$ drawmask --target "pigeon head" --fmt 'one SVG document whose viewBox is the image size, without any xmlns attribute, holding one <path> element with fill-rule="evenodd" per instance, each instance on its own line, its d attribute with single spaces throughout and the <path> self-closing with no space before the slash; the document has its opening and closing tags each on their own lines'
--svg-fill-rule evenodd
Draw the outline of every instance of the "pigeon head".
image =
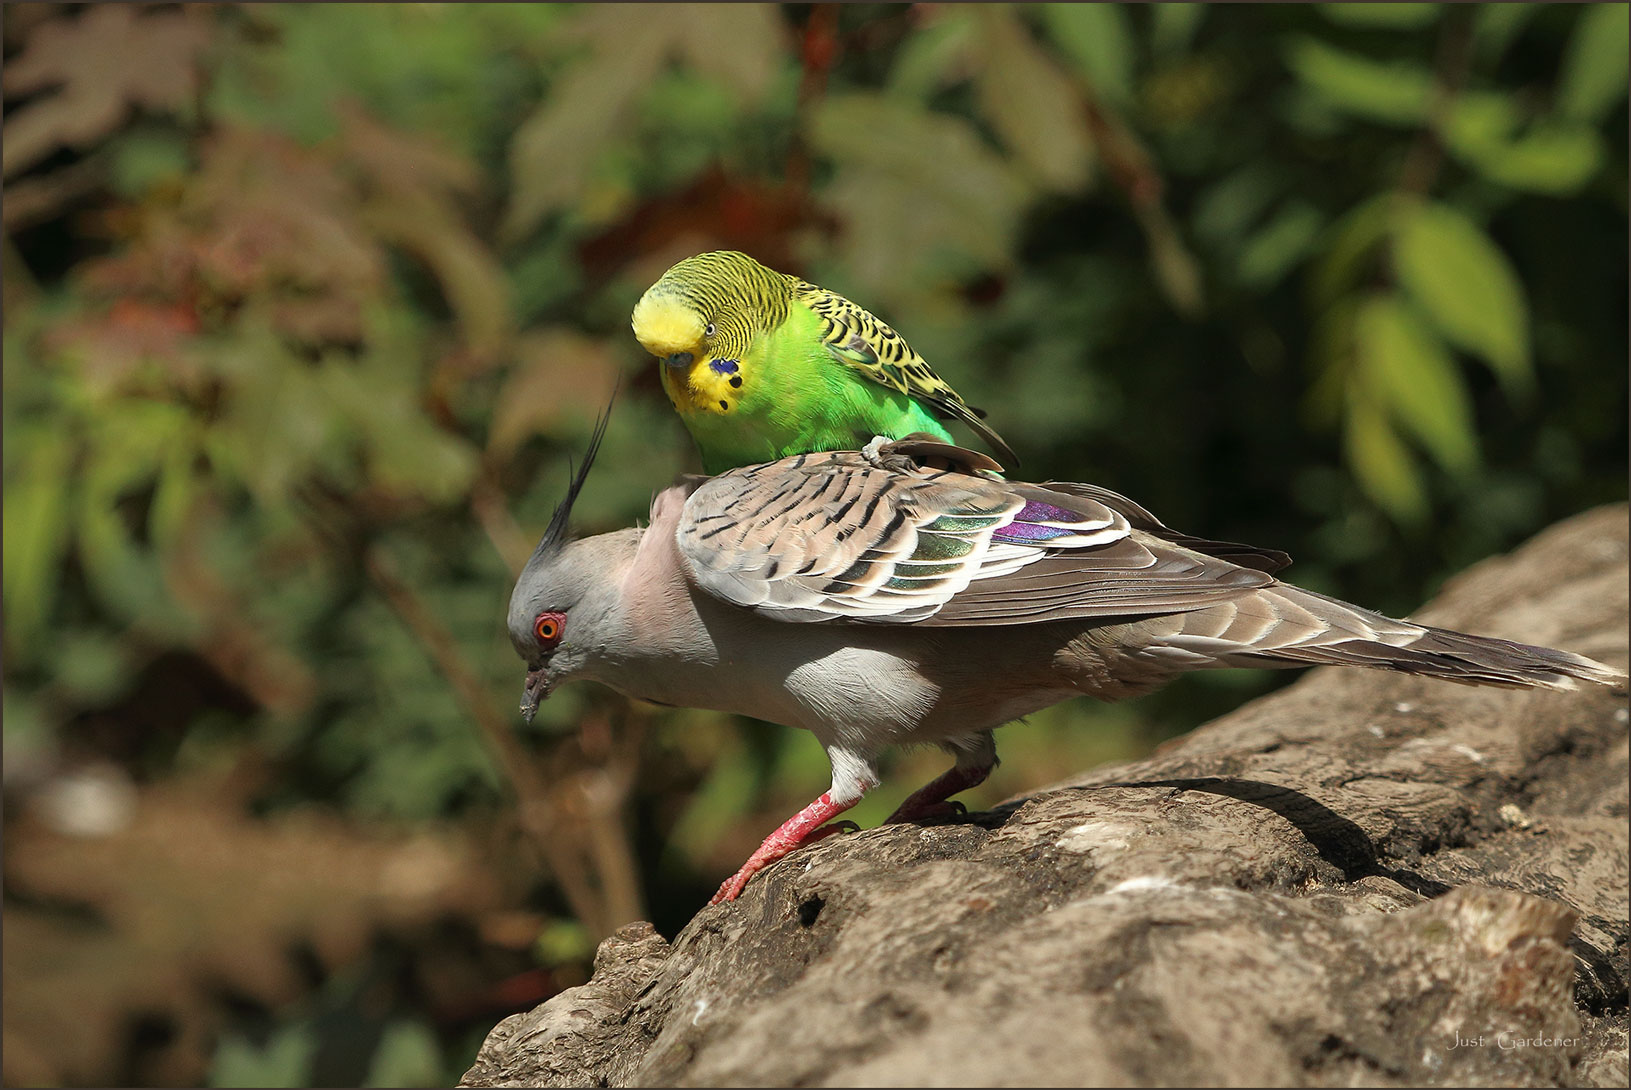
<svg viewBox="0 0 1631 1090">
<path fill-rule="evenodd" d="M 520 711 L 530 724 L 538 705 L 560 681 L 578 675 L 591 653 L 595 623 L 604 608 L 595 591 L 604 589 L 603 565 L 596 565 L 594 545 L 600 538 L 574 542 L 569 535 L 570 512 L 591 468 L 610 416 L 610 405 L 598 421 L 580 466 L 573 473 L 566 495 L 557 506 L 542 538 L 517 579 L 510 602 L 507 625 L 512 644 L 528 668 Z"/>
</svg>

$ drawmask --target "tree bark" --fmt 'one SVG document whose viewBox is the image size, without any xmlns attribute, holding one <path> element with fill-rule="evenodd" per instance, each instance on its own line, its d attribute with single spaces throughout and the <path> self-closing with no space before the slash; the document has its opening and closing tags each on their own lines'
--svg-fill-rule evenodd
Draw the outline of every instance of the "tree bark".
<svg viewBox="0 0 1631 1090">
<path fill-rule="evenodd" d="M 950 824 L 888 826 L 827 840 L 766 870 L 735 903 L 702 910 L 670 945 L 647 924 L 630 924 L 600 946 L 594 979 L 496 1027 L 462 1086 L 651 1085 L 1027 1086 L 1044 1085 L 1626 1085 L 1627 1079 L 1627 712 L 1624 692 L 1561 693 L 1465 687 L 1378 671 L 1327 668 L 1170 743 L 1148 759 L 1097 770 Z M 1576 651 L 1624 668 L 1627 660 L 1627 510 L 1621 505 L 1585 513 L 1454 579 L 1418 620 Z"/>
</svg>

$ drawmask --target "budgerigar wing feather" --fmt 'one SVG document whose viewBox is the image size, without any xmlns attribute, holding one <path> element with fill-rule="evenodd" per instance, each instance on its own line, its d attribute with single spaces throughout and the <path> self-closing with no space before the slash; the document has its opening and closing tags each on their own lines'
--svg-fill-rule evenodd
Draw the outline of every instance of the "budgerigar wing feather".
<svg viewBox="0 0 1631 1090">
<path fill-rule="evenodd" d="M 1170 544 L 1133 527 L 1125 515 L 1098 499 L 942 468 L 915 466 L 885 446 L 877 463 L 856 452 L 809 454 L 731 471 L 700 483 L 686 500 L 675 537 L 693 581 L 717 597 L 784 621 L 914 622 L 923 625 L 997 625 L 1194 610 L 1273 582 L 1266 573 Z"/>
<path fill-rule="evenodd" d="M 959 420 L 976 432 L 1009 467 L 1020 463 L 1012 448 L 982 419 L 984 412 L 968 405 L 891 327 L 863 308 L 834 292 L 794 279 L 794 299 L 816 313 L 822 324 L 821 340 L 835 360 L 858 371 L 872 381 L 910 396 L 927 405 L 941 418 Z"/>
</svg>

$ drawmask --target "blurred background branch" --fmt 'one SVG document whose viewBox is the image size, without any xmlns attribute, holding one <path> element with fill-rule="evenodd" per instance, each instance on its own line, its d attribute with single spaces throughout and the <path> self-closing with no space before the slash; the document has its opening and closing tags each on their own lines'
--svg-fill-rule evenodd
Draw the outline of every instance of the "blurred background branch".
<svg viewBox="0 0 1631 1090">
<path fill-rule="evenodd" d="M 596 938 L 643 914 L 671 935 L 773 824 L 825 782 L 821 750 L 801 732 L 695 711 L 635 706 L 590 685 L 555 693 L 529 729 L 513 713 L 523 673 L 503 630 L 508 591 L 617 377 L 626 389 L 577 517 L 585 533 L 630 525 L 695 455 L 627 329 L 632 302 L 673 260 L 709 248 L 735 248 L 842 292 L 885 317 L 1020 446 L 1028 476 L 1087 479 L 1133 495 L 1174 526 L 1290 550 L 1300 584 L 1403 614 L 1449 574 L 1626 489 L 1626 5 L 186 5 L 6 5 L 4 211 L 5 1082 L 10 1084 L 431 1085 L 453 1081 L 493 1021 L 586 978 Z M 1287 679 L 1233 671 L 1198 677 L 1128 706 L 1063 705 L 1007 733 L 1000 772 L 968 800 L 977 806 L 1154 744 Z M 904 753 L 856 819 L 875 823 L 940 766 L 938 754 Z"/>
</svg>

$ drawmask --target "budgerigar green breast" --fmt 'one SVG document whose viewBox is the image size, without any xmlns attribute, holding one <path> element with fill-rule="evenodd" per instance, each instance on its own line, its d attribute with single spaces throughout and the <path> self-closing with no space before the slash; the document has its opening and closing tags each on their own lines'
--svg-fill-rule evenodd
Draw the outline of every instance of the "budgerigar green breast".
<svg viewBox="0 0 1631 1090">
<path fill-rule="evenodd" d="M 1010 466 L 1019 461 L 1011 449 L 891 327 L 842 296 L 764 266 L 745 254 L 722 250 L 685 259 L 666 272 L 644 295 L 633 311 L 632 328 L 643 347 L 659 359 L 663 386 L 699 447 L 705 471 L 711 474 L 801 453 L 860 448 L 877 435 L 897 439 L 919 431 L 951 442 L 942 420 L 959 420 L 973 429 Z"/>
</svg>

